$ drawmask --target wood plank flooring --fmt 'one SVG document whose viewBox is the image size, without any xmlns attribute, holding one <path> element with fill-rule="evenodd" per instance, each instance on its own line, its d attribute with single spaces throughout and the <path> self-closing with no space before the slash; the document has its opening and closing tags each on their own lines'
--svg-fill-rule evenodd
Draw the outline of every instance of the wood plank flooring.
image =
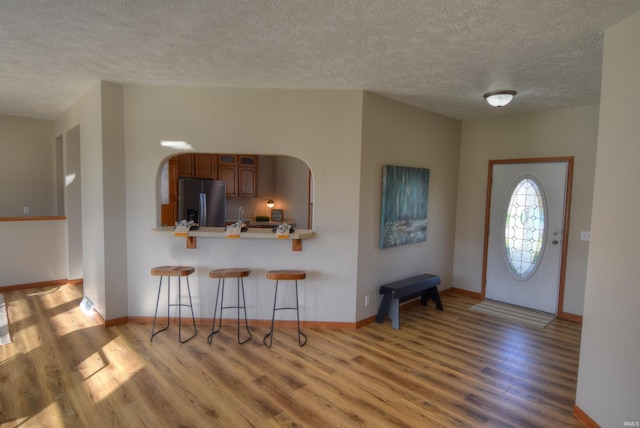
<svg viewBox="0 0 640 428">
<path fill-rule="evenodd" d="M 436 311 L 431 302 L 427 308 L 416 305 L 401 313 L 401 330 L 392 330 L 389 319 L 383 324 L 373 323 L 356 330 L 304 329 L 309 339 L 306 347 L 298 347 L 295 328 L 277 328 L 271 350 L 262 344 L 265 327 L 252 327 L 253 339 L 243 346 L 237 343 L 235 326 L 224 325 L 210 347 L 206 340 L 210 326 L 199 326 L 198 336 L 186 344 L 179 344 L 174 326 L 149 341 L 151 325 L 131 323 L 106 329 L 93 317 L 86 317 L 79 308 L 82 292 L 81 286 L 70 285 L 52 288 L 4 292 L 13 344 L 0 346 L 0 427 L 282 427 L 581 427 L 573 415 L 581 325 L 556 319 L 543 330 L 522 326 L 466 310 L 478 300 L 453 294 L 443 296 L 444 311 Z"/>
</svg>

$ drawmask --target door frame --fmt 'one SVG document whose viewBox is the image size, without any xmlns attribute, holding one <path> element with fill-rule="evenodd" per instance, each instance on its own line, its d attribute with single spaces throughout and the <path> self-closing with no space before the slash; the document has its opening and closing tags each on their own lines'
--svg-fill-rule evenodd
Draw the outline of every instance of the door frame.
<svg viewBox="0 0 640 428">
<path fill-rule="evenodd" d="M 560 269 L 557 301 L 556 316 L 562 318 L 567 318 L 567 314 L 563 312 L 567 254 L 570 223 L 571 201 L 573 174 L 574 156 L 562 157 L 528 158 L 517 159 L 489 160 L 485 214 L 482 275 L 481 300 L 485 300 L 487 275 L 487 266 L 489 239 L 489 230 L 492 192 L 493 170 L 493 165 L 508 164 L 545 163 L 550 163 L 567 162 L 567 171 L 563 226 L 561 246 L 561 252 Z"/>
</svg>

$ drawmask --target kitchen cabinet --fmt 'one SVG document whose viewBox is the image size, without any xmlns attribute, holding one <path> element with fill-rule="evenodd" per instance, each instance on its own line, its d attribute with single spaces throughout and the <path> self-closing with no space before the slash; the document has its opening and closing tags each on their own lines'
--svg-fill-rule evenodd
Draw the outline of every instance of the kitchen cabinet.
<svg viewBox="0 0 640 428">
<path fill-rule="evenodd" d="M 257 194 L 257 156 L 251 155 L 240 155 L 238 158 L 238 196 L 245 197 L 255 197 Z"/>
<path fill-rule="evenodd" d="M 218 155 L 218 179 L 226 182 L 226 197 L 234 197 L 238 196 L 237 187 L 238 176 L 237 157 L 236 155 L 223 154 L 225 155 Z"/>
<path fill-rule="evenodd" d="M 226 181 L 226 197 L 255 197 L 257 188 L 257 164 L 258 158 L 254 155 L 218 154 L 218 179 Z"/>
<path fill-rule="evenodd" d="M 214 154 L 192 153 L 177 155 L 177 161 L 178 177 L 182 177 L 202 179 L 214 179 L 218 177 L 217 164 L 217 155 Z"/>
<path fill-rule="evenodd" d="M 178 177 L 190 177 L 190 178 L 194 177 L 194 157 L 192 153 L 176 155 L 177 161 L 177 171 Z"/>
<path fill-rule="evenodd" d="M 194 172 L 195 178 L 202 179 L 216 179 L 218 174 L 217 171 L 217 156 L 213 154 L 194 154 Z"/>
</svg>

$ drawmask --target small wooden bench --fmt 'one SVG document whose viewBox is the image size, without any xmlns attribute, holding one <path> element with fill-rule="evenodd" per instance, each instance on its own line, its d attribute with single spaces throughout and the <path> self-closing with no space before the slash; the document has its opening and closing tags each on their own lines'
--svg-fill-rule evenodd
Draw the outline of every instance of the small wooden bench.
<svg viewBox="0 0 640 428">
<path fill-rule="evenodd" d="M 379 293 L 384 295 L 375 322 L 382 323 L 387 315 L 392 319 L 392 326 L 395 330 L 400 328 L 399 315 L 399 309 L 400 303 L 417 297 L 421 297 L 420 304 L 426 306 L 428 298 L 434 301 L 438 310 L 443 310 L 443 308 L 437 287 L 440 283 L 440 276 L 429 274 L 420 275 L 387 284 L 381 286 Z"/>
</svg>

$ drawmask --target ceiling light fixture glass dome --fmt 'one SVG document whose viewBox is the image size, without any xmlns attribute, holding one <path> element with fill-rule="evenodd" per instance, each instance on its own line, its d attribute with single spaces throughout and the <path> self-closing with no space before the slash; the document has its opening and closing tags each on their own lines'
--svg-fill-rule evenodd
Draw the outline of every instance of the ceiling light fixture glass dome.
<svg viewBox="0 0 640 428">
<path fill-rule="evenodd" d="M 517 93 L 516 91 L 506 90 L 498 91 L 490 92 L 484 95 L 485 100 L 486 99 L 487 103 L 494 107 L 501 107 L 505 106 L 511 102 Z"/>
</svg>

